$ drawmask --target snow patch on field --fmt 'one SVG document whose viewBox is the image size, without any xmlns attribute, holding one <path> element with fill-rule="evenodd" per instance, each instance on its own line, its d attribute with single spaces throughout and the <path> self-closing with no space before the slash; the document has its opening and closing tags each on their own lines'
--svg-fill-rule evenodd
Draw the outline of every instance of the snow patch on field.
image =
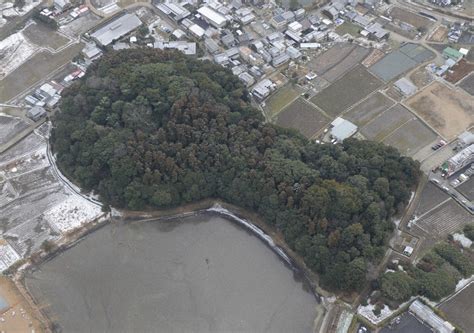
<svg viewBox="0 0 474 333">
<path fill-rule="evenodd" d="M 32 55 L 35 53 L 38 48 L 27 40 L 21 32 L 18 32 L 9 36 L 0 42 L 0 78 L 7 76 L 10 73 L 18 67 L 24 62 Z"/>
<path fill-rule="evenodd" d="M 61 232 L 65 233 L 80 227 L 85 224 L 90 222 L 98 217 L 102 214 L 101 208 L 76 195 L 71 195 L 69 198 L 44 213 L 44 218 L 55 228 Z"/>
</svg>

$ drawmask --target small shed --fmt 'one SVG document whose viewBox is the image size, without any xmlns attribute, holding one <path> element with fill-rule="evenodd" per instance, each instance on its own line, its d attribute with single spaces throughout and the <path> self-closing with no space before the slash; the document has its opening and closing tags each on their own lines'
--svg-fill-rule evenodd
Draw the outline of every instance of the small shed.
<svg viewBox="0 0 474 333">
<path fill-rule="evenodd" d="M 39 106 L 34 106 L 34 107 L 30 109 L 26 112 L 26 116 L 32 120 L 35 121 L 37 121 L 46 116 L 47 114 L 46 110 L 43 107 Z"/>
</svg>

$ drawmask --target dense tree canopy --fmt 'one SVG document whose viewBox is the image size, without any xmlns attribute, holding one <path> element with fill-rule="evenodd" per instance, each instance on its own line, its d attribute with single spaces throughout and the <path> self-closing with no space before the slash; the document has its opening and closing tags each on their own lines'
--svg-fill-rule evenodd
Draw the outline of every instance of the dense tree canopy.
<svg viewBox="0 0 474 333">
<path fill-rule="evenodd" d="M 309 267 L 320 274 L 326 286 L 342 290 L 354 290 L 364 285 L 367 262 L 381 257 L 391 226 L 390 217 L 409 200 L 411 188 L 418 182 L 418 165 L 409 158 L 400 156 L 396 149 L 368 141 L 346 140 L 343 145 L 320 145 L 309 142 L 294 131 L 285 130 L 263 122 L 260 114 L 250 106 L 247 90 L 230 71 L 209 62 L 188 58 L 178 53 L 153 50 L 126 50 L 109 53 L 89 68 L 84 78 L 64 91 L 60 109 L 56 116 L 51 141 L 60 166 L 66 174 L 86 189 L 97 191 L 105 203 L 136 210 L 154 207 L 170 207 L 210 197 L 218 197 L 228 202 L 256 211 L 270 224 L 282 231 L 288 244 L 304 258 Z"/>
</svg>

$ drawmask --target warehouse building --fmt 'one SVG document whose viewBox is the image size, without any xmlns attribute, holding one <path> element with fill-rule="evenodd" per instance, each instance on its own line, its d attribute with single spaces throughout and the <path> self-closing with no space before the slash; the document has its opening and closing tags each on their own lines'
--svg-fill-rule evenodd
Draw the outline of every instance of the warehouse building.
<svg viewBox="0 0 474 333">
<path fill-rule="evenodd" d="M 196 43 L 192 42 L 178 41 L 171 41 L 167 42 L 155 42 L 153 46 L 156 48 L 163 50 L 170 49 L 174 49 L 178 50 L 187 55 L 195 55 L 196 53 Z"/>
<path fill-rule="evenodd" d="M 346 139 L 350 137 L 356 133 L 358 128 L 357 127 L 357 126 L 352 123 L 351 122 L 340 117 L 338 117 L 331 123 L 332 129 L 331 127 L 330 133 L 331 137 L 336 140 L 337 143 L 341 143 Z"/>
<path fill-rule="evenodd" d="M 34 107 L 30 109 L 26 112 L 26 116 L 32 120 L 36 122 L 37 121 L 44 117 L 46 117 L 47 113 L 45 109 L 43 107 L 39 106 L 34 106 Z"/>
<path fill-rule="evenodd" d="M 403 77 L 394 83 L 395 88 L 401 93 L 405 96 L 409 96 L 415 93 L 417 89 L 417 87 L 408 79 Z"/>
<path fill-rule="evenodd" d="M 182 6 L 178 4 L 170 3 L 159 3 L 154 5 L 162 12 L 177 22 L 187 17 L 191 14 L 187 9 Z"/>
<path fill-rule="evenodd" d="M 126 14 L 110 22 L 101 28 L 94 32 L 91 36 L 93 38 L 100 44 L 103 46 L 107 46 L 124 36 L 138 28 L 142 23 L 138 17 L 134 14 Z"/>
<path fill-rule="evenodd" d="M 447 161 L 447 167 L 445 168 L 448 176 L 452 175 L 466 166 L 470 165 L 469 164 L 474 162 L 474 144 L 471 144 L 452 157 Z"/>
<path fill-rule="evenodd" d="M 222 15 L 210 8 L 206 6 L 203 6 L 196 11 L 201 15 L 204 20 L 213 26 L 217 28 L 221 28 L 225 26 L 227 23 L 227 19 Z"/>
</svg>

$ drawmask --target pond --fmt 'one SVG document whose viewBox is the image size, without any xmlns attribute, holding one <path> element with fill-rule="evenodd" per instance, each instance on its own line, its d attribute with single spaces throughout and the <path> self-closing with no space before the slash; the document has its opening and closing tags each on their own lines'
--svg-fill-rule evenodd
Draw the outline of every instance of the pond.
<svg viewBox="0 0 474 333">
<path fill-rule="evenodd" d="M 246 332 L 311 332 L 316 314 L 317 302 L 315 297 L 294 274 L 292 270 L 260 239 L 235 223 L 214 215 L 203 214 L 176 220 L 127 223 L 114 222 L 90 234 L 73 247 L 40 266 L 38 270 L 26 276 L 25 284 L 41 306 L 46 306 L 48 315 L 60 325 L 64 332 L 211 332 L 235 331 Z"/>
</svg>

